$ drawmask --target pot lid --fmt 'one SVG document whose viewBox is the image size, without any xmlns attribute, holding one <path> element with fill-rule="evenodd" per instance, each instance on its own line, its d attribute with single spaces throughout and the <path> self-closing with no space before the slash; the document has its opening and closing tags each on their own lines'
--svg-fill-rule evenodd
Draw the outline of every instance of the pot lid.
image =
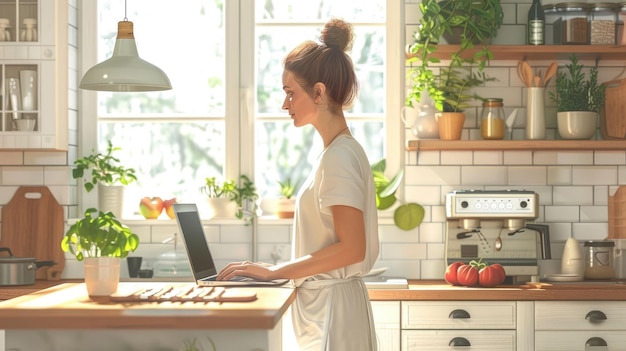
<svg viewBox="0 0 626 351">
<path fill-rule="evenodd" d="M 0 263 L 24 263 L 35 262 L 35 258 L 26 258 L 10 256 L 11 257 L 0 257 Z"/>
</svg>

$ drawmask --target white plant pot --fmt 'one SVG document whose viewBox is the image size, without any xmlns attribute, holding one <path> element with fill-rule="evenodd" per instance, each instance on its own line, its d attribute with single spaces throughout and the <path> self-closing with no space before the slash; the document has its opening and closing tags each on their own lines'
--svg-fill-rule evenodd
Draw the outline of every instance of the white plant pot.
<svg viewBox="0 0 626 351">
<path fill-rule="evenodd" d="M 598 115 L 596 112 L 584 111 L 570 111 L 566 112 L 557 112 L 557 123 L 559 135 L 564 139 L 573 139 L 584 140 L 592 138 L 596 132 L 598 122 Z"/>
<path fill-rule="evenodd" d="M 292 218 L 294 217 L 295 205 L 295 199 L 293 198 L 288 199 L 284 198 L 280 198 L 276 203 L 276 207 L 275 211 L 278 218 Z"/>
<path fill-rule="evenodd" d="M 233 201 L 228 198 L 207 198 L 208 208 L 209 212 L 208 214 L 210 218 L 231 218 L 236 216 L 237 208 L 237 203 Z"/>
<path fill-rule="evenodd" d="M 117 291 L 117 289 L 120 277 L 120 259 L 116 257 L 88 257 L 84 259 L 84 274 L 85 282 L 89 296 L 109 296 Z"/>
<path fill-rule="evenodd" d="M 118 218 L 122 218 L 123 213 L 124 193 L 125 187 L 122 185 L 105 185 L 98 183 L 98 210 L 104 212 L 110 211 Z"/>
</svg>

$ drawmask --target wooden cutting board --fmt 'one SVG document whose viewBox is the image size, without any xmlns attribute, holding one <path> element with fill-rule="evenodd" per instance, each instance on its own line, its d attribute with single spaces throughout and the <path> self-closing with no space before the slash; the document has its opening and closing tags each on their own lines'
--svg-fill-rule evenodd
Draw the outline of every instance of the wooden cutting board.
<svg viewBox="0 0 626 351">
<path fill-rule="evenodd" d="M 36 270 L 36 279 L 59 280 L 65 265 L 65 256 L 59 245 L 64 234 L 64 213 L 62 207 L 46 186 L 21 186 L 15 193 L 12 199 L 2 209 L 2 231 L 0 235 L 0 247 L 9 247 L 14 256 L 33 258 L 37 261 L 55 261 L 55 265 L 51 267 L 44 266 Z"/>
</svg>

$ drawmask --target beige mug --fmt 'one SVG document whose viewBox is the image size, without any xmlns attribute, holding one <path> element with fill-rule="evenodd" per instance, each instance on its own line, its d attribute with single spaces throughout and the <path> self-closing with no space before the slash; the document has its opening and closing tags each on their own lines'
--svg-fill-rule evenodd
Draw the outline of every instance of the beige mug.
<svg viewBox="0 0 626 351">
<path fill-rule="evenodd" d="M 442 140 L 460 140 L 464 124 L 465 118 L 464 113 L 460 112 L 439 112 L 435 114 L 435 116 L 437 121 L 439 133 L 439 138 Z"/>
</svg>

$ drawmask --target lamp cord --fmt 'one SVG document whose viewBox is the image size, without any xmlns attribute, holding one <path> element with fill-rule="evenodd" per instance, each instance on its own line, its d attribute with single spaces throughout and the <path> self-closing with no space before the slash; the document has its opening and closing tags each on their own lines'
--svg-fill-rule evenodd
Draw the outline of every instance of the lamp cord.
<svg viewBox="0 0 626 351">
<path fill-rule="evenodd" d="M 127 16 L 127 0 L 125 0 L 124 3 L 125 10 L 124 21 L 128 21 Z"/>
</svg>

